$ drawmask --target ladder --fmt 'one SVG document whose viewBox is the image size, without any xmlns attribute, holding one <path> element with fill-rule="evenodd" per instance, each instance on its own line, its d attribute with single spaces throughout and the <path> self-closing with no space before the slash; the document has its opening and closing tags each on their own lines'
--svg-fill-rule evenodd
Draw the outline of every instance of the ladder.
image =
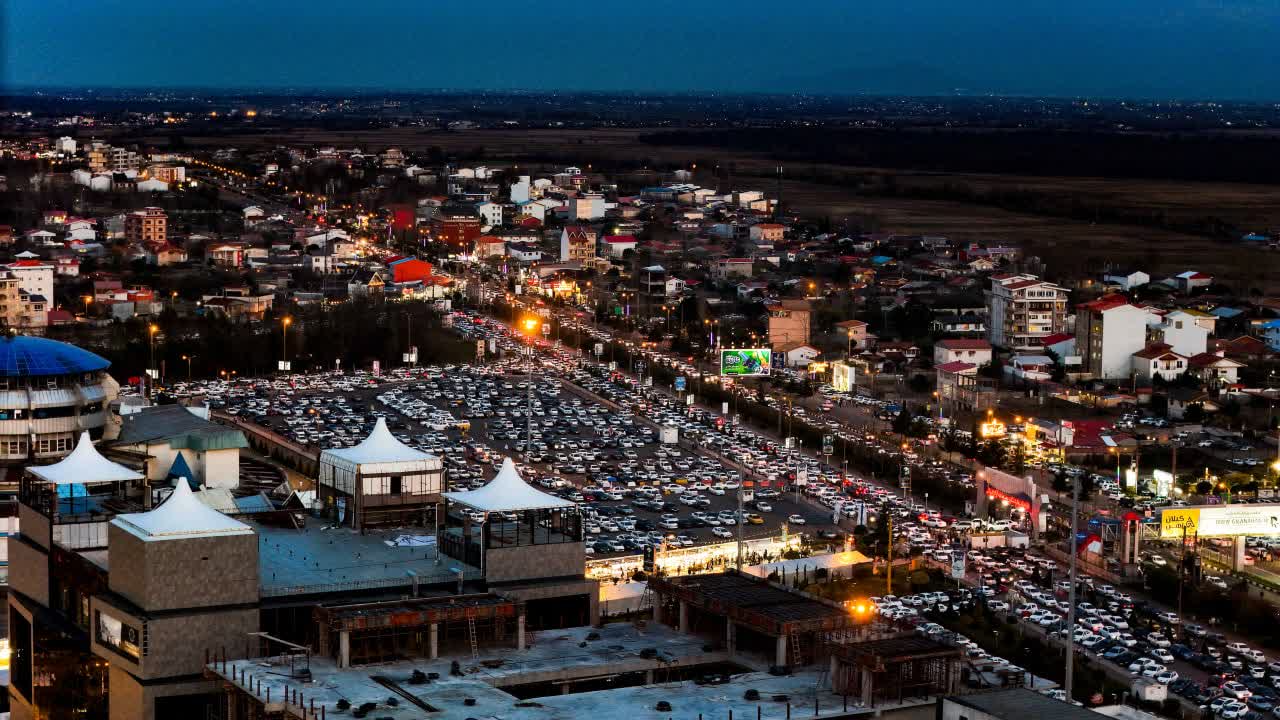
<svg viewBox="0 0 1280 720">
<path fill-rule="evenodd" d="M 642 597 L 638 608 L 637 615 L 642 615 L 653 608 L 653 594 L 647 582 L 642 593 Z"/>
<path fill-rule="evenodd" d="M 473 659 L 478 659 L 478 647 L 475 617 L 467 617 L 467 623 L 470 643 Z"/>
<path fill-rule="evenodd" d="M 803 664 L 802 660 L 800 638 L 798 633 L 792 633 L 789 635 L 791 643 L 792 664 L 797 667 Z"/>
</svg>

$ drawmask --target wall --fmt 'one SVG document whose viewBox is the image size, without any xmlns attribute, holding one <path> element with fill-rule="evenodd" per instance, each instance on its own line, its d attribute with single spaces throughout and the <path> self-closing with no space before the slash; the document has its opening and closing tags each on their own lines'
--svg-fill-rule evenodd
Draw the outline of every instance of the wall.
<svg viewBox="0 0 1280 720">
<path fill-rule="evenodd" d="M 17 537 L 11 537 L 8 541 L 9 567 L 9 578 L 10 588 L 29 597 L 35 602 L 47 608 L 49 600 L 48 554 Z"/>
<path fill-rule="evenodd" d="M 147 611 L 224 606 L 258 602 L 258 540 L 256 534 L 218 537 L 145 541 L 112 524 L 109 530 L 109 547 L 112 566 L 109 580 L 111 589 Z"/>
<path fill-rule="evenodd" d="M 485 578 L 490 584 L 538 578 L 549 578 L 575 576 L 582 577 L 585 571 L 585 552 L 583 543 L 562 543 L 543 545 L 487 550 L 485 557 Z"/>
</svg>

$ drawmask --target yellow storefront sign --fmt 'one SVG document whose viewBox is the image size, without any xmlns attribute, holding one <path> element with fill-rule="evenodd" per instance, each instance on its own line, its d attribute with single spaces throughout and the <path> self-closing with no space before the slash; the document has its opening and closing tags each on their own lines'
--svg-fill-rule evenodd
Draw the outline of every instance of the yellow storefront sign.
<svg viewBox="0 0 1280 720">
<path fill-rule="evenodd" d="M 1161 538 L 1181 538 L 1185 535 L 1189 537 L 1196 535 L 1199 527 L 1200 513 L 1200 508 L 1182 508 L 1174 509 L 1166 508 L 1161 513 Z"/>
</svg>

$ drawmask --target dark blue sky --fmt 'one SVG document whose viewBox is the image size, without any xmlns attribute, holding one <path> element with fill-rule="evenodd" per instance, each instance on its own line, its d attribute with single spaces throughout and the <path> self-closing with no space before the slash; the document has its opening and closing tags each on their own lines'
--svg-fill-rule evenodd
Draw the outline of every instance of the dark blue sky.
<svg viewBox="0 0 1280 720">
<path fill-rule="evenodd" d="M 736 0 L 553 0 L 544 3 L 525 0 L 229 0 L 0 0 L 4 12 L 2 80 L 23 85 L 276 88 L 287 87 L 592 89 L 932 93 L 954 90 L 1018 94 L 1244 99 L 1280 99 L 1280 0 Z"/>
</svg>

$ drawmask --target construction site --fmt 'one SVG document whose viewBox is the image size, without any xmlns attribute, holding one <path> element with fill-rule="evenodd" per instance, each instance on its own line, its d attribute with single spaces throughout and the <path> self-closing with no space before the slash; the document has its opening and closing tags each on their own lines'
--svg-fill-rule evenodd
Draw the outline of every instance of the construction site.
<svg viewBox="0 0 1280 720">
<path fill-rule="evenodd" d="M 231 659 L 212 650 L 204 675 L 220 685 L 222 702 L 212 720 L 308 719 L 347 716 L 379 719 L 496 717 L 532 720 L 622 713 L 638 718 L 836 718 L 931 708 L 938 697 L 959 691 L 963 661 L 959 650 L 853 614 L 841 606 L 744 574 L 730 573 L 652 579 L 646 601 L 655 619 L 536 631 L 525 628 L 523 603 L 495 592 L 313 608 L 319 643 L 315 650 L 254 633 L 244 657 Z"/>
</svg>

